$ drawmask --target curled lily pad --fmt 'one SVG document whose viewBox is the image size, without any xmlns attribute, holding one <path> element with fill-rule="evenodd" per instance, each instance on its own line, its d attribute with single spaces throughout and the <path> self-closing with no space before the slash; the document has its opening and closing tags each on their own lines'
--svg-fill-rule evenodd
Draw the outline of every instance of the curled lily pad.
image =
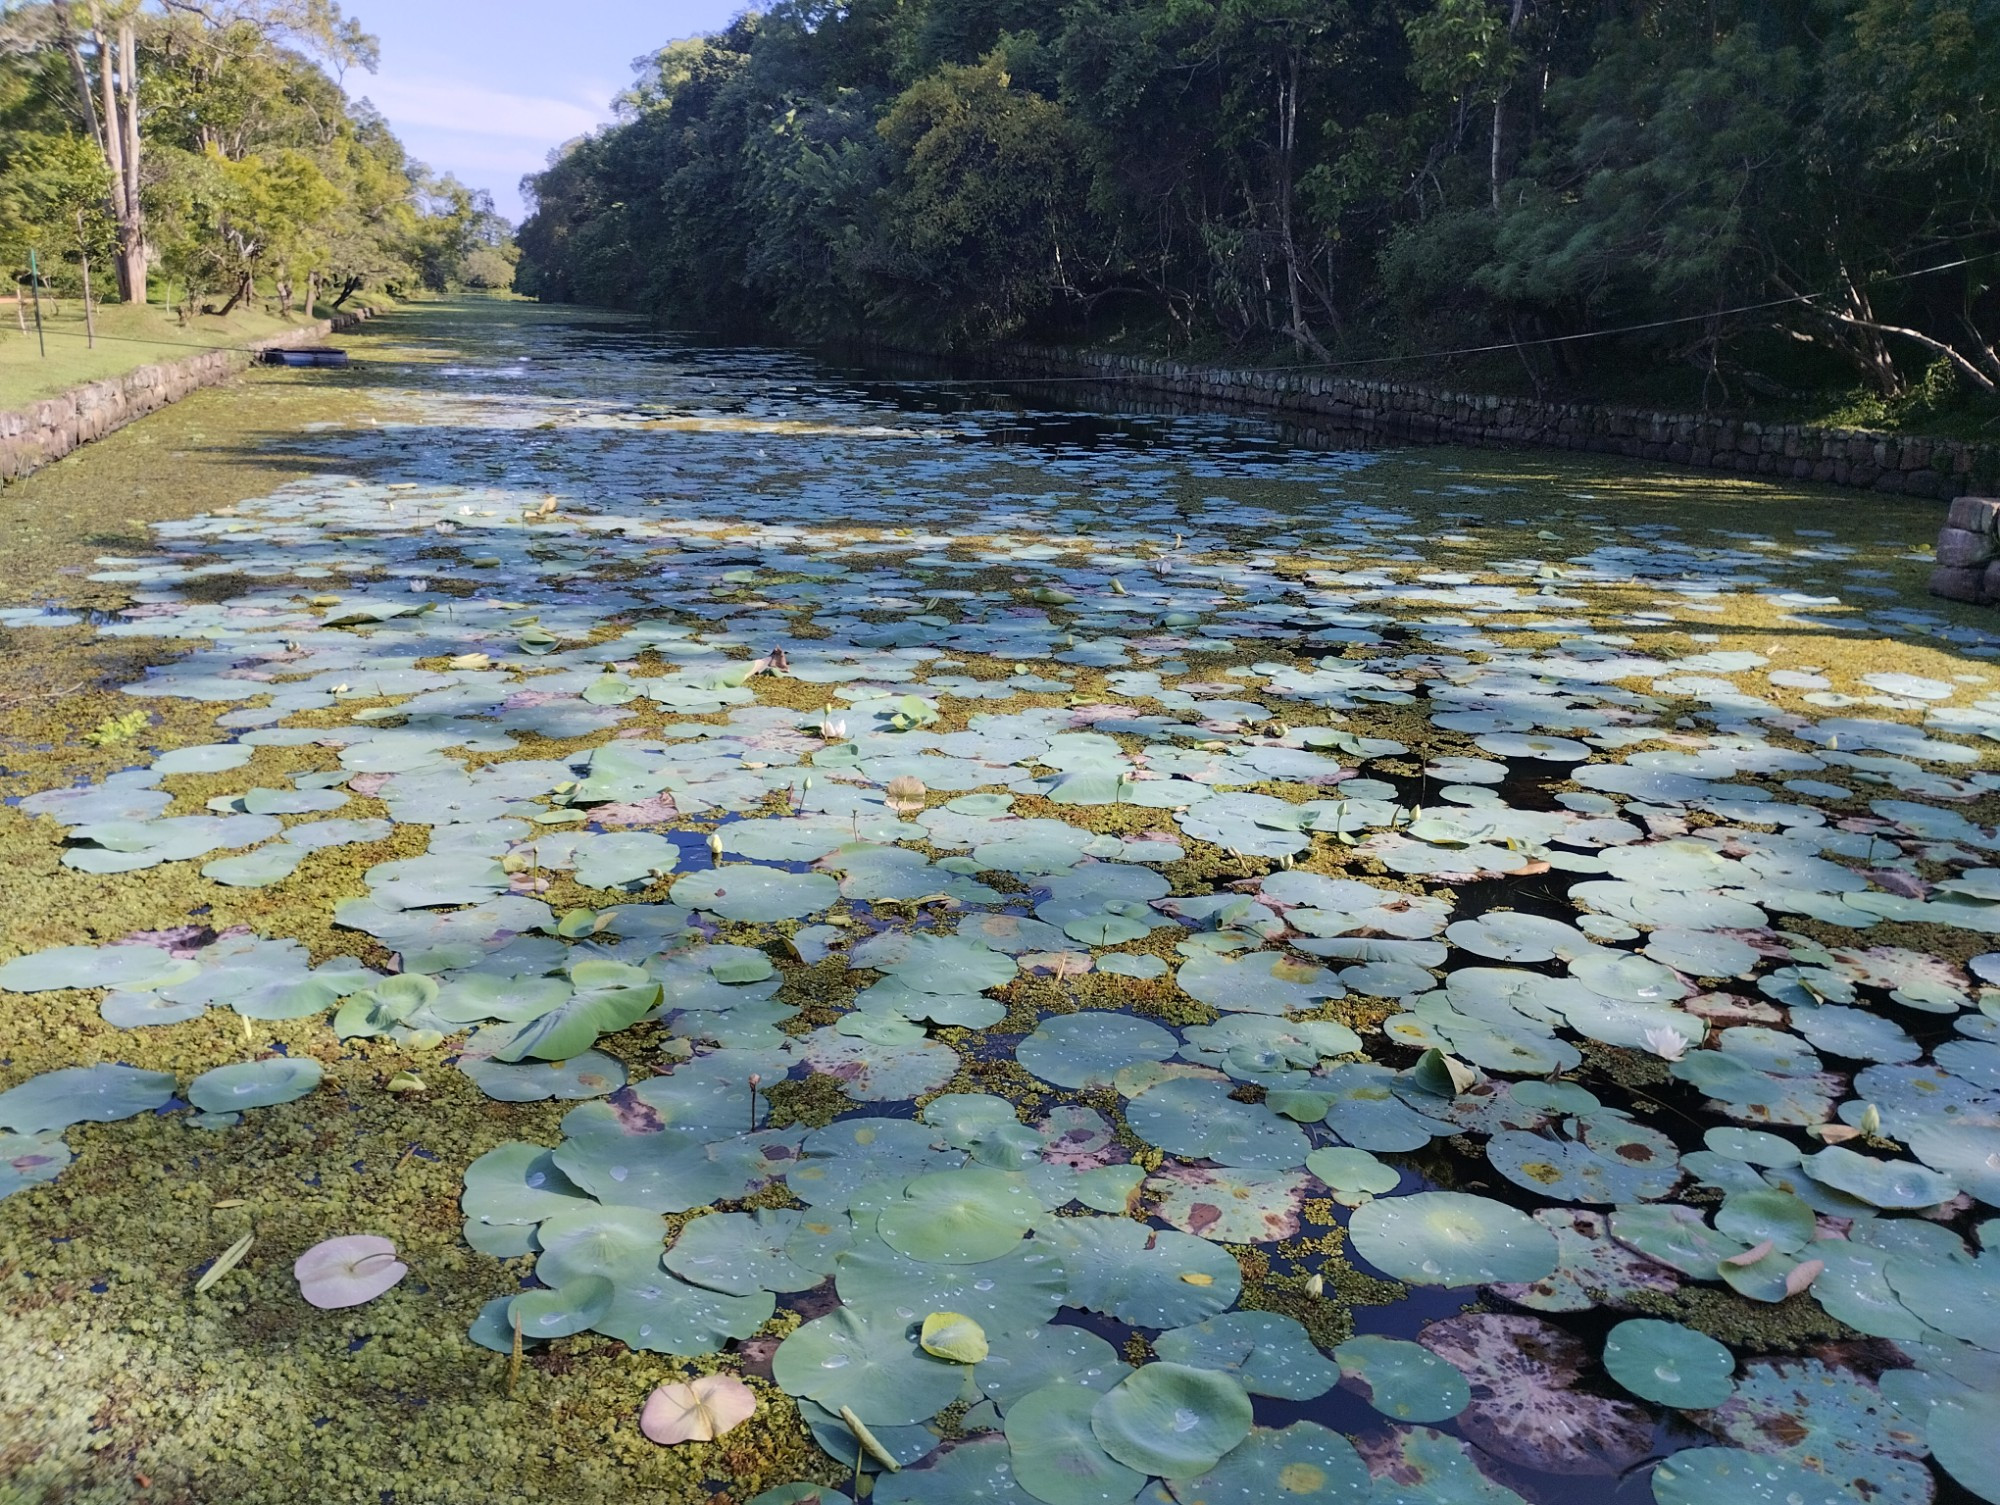
<svg viewBox="0 0 2000 1505">
<path fill-rule="evenodd" d="M 1145 1365 L 1096 1400 L 1091 1412 L 1091 1427 L 1101 1446 L 1112 1458 L 1136 1470 L 1173 1479 L 1199 1476 L 1212 1468 L 1251 1432 L 1253 1408 L 1242 1386 L 1232 1377 L 1210 1370 L 1162 1361 Z"/>
<path fill-rule="evenodd" d="M 1603 1352 L 1604 1367 L 1626 1390 L 1647 1400 L 1680 1409 L 1703 1410 L 1722 1404 L 1734 1391 L 1735 1360 L 1726 1347 L 1707 1336 L 1679 1324 L 1649 1319 L 1634 1319 L 1620 1323 L 1608 1334 Z"/>
<path fill-rule="evenodd" d="M 925 1352 L 935 1357 L 962 1364 L 978 1364 L 989 1356 L 990 1348 L 984 1329 L 970 1318 L 954 1312 L 932 1312 L 923 1319 L 918 1342 Z"/>
<path fill-rule="evenodd" d="M 1492 1199 L 1456 1192 L 1423 1192 L 1403 1196 L 1376 1198 L 1355 1211 L 1349 1227 L 1354 1249 L 1384 1274 L 1416 1284 L 1467 1286 L 1491 1282 L 1532 1282 L 1550 1275 L 1557 1266 L 1555 1235 L 1527 1215 Z"/>
</svg>

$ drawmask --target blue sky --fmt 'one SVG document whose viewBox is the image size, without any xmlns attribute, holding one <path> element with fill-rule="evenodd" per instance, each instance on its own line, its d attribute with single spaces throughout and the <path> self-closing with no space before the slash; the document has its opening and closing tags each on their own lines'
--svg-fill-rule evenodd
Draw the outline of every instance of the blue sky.
<svg viewBox="0 0 2000 1505">
<path fill-rule="evenodd" d="M 716 29 L 746 7 L 743 0 L 574 0 L 563 6 L 542 0 L 348 0 L 343 9 L 381 39 L 382 64 L 374 76 L 354 71 L 344 80 L 350 94 L 369 97 L 386 115 L 413 156 L 493 193 L 498 208 L 511 220 L 521 216 L 517 179 L 544 166 L 549 149 L 609 118 L 609 102 L 632 78 L 630 62 L 670 40 Z"/>
</svg>

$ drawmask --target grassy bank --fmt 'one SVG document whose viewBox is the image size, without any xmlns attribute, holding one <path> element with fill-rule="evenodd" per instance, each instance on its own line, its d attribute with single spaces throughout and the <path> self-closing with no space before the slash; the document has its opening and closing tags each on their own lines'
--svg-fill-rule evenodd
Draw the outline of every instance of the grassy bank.
<svg viewBox="0 0 2000 1505">
<path fill-rule="evenodd" d="M 206 349 L 247 345 L 311 322 L 300 309 L 288 320 L 264 311 L 262 304 L 241 308 L 225 318 L 199 314 L 183 324 L 173 312 L 158 306 L 103 305 L 95 310 L 95 345 L 91 341 L 80 302 L 72 297 L 54 301 L 45 295 L 42 306 L 42 337 L 38 341 L 32 304 L 18 310 L 10 301 L 0 301 L 0 410 L 10 410 L 83 384 Z M 316 317 L 330 317 L 335 311 L 322 302 Z M 371 307 L 381 304 L 380 295 L 370 295 Z"/>
</svg>

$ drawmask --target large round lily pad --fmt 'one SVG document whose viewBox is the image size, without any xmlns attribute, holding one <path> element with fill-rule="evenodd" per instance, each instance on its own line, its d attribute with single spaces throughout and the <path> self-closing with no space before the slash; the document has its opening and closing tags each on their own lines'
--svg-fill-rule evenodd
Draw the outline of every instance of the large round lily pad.
<svg viewBox="0 0 2000 1505">
<path fill-rule="evenodd" d="M 1120 1463 L 1103 1448 L 1092 1426 L 1093 1410 L 1100 1397 L 1096 1392 L 1072 1385 L 1052 1385 L 1034 1391 L 1017 1401 L 1006 1415 L 1005 1431 L 1016 1481 L 1044 1505 L 1123 1505 L 1138 1495 L 1146 1476 Z"/>
<path fill-rule="evenodd" d="M 1194 1477 L 1206 1472 L 1250 1433 L 1254 1411 L 1245 1390 L 1234 1378 L 1215 1371 L 1162 1361 L 1145 1365 L 1095 1401 L 1091 1414 L 1091 1428 L 1108 1455 L 1131 1468 L 1172 1479 Z"/>
<path fill-rule="evenodd" d="M 1606 1370 L 1627 1390 L 1647 1400 L 1681 1409 L 1700 1410 L 1719 1405 L 1733 1393 L 1734 1356 L 1716 1340 L 1679 1324 L 1649 1319 L 1633 1319 L 1618 1324 L 1607 1337 L 1602 1356 Z"/>
<path fill-rule="evenodd" d="M 991 1260 L 1009 1252 L 1025 1234 L 1041 1208 L 1025 1186 L 1003 1172 L 983 1169 L 967 1169 L 922 1175 L 909 1182 L 902 1199 L 881 1209 L 876 1227 L 883 1242 L 909 1257 L 929 1262 L 968 1264 Z"/>
<path fill-rule="evenodd" d="M 833 1410 L 849 1406 L 866 1424 L 911 1425 L 925 1421 L 957 1397 L 963 1382 L 963 1369 L 924 1353 L 914 1338 L 909 1321 L 892 1316 L 866 1317 L 845 1306 L 799 1327 L 780 1344 L 773 1359 L 773 1378 L 787 1393 L 812 1399 Z"/>
<path fill-rule="evenodd" d="M 273 1057 L 214 1068 L 196 1077 L 187 1090 L 188 1101 L 208 1113 L 224 1113 L 285 1103 L 303 1097 L 319 1084 L 323 1073 L 320 1062 L 309 1057 Z"/>
<path fill-rule="evenodd" d="M 1354 1247 L 1370 1264 L 1392 1277 L 1416 1284 L 1467 1286 L 1493 1282 L 1532 1282 L 1550 1275 L 1558 1265 L 1555 1235 L 1529 1216 L 1492 1199 L 1457 1192 L 1424 1192 L 1373 1199 L 1354 1212 L 1349 1228 Z"/>
<path fill-rule="evenodd" d="M 1148 1021 L 1117 1013 L 1089 1011 L 1047 1019 L 1016 1048 L 1016 1059 L 1025 1069 L 1058 1086 L 1073 1088 L 1108 1086 L 1121 1068 L 1142 1061 L 1163 1061 L 1174 1054 L 1179 1043 L 1171 1032 Z"/>
</svg>

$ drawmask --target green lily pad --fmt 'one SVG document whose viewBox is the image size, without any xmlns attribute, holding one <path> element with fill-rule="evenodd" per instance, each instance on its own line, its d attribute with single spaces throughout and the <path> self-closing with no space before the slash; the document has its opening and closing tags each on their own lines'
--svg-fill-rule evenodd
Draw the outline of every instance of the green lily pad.
<svg viewBox="0 0 2000 1505">
<path fill-rule="evenodd" d="M 1130 1371 L 1110 1343 L 1086 1329 L 1065 1325 L 1031 1328 L 990 1339 L 988 1356 L 975 1367 L 974 1380 L 981 1392 L 1004 1412 L 1022 1397 L 1045 1386 L 1071 1384 L 1102 1393 L 1117 1383 Z"/>
<path fill-rule="evenodd" d="M 111 1122 L 161 1108 L 173 1097 L 177 1084 L 172 1074 L 112 1064 L 62 1068 L 30 1078 L 0 1094 L 0 1127 L 27 1135 L 63 1129 L 80 1122 Z"/>
<path fill-rule="evenodd" d="M 1092 1426 L 1093 1409 L 1101 1397 L 1095 1392 L 1072 1385 L 1052 1385 L 1034 1391 L 1018 1400 L 1006 1415 L 1005 1429 L 1015 1480 L 1044 1505 L 1121 1505 L 1135 1498 L 1145 1483 L 1145 1475 L 1118 1462 L 1101 1445 Z"/>
<path fill-rule="evenodd" d="M 791 1292 L 813 1289 L 834 1271 L 836 1258 L 850 1242 L 851 1230 L 845 1214 L 759 1209 L 752 1213 L 710 1213 L 689 1222 L 665 1257 L 665 1267 L 693 1284 L 744 1297 L 756 1291 Z"/>
<path fill-rule="evenodd" d="M 1010 1254 L 980 1263 L 945 1263 L 920 1261 L 895 1251 L 876 1238 L 858 1235 L 854 1246 L 839 1257 L 835 1283 L 843 1300 L 875 1317 L 885 1315 L 910 1324 L 935 1311 L 953 1311 L 972 1318 L 992 1337 L 1026 1331 L 1050 1320 L 1069 1297 L 1068 1268 L 1055 1244 L 1041 1239 L 1017 1241 Z"/>
<path fill-rule="evenodd" d="M 969 1264 L 995 1259 L 1016 1247 L 1041 1209 L 1026 1188 L 1004 1173 L 980 1168 L 920 1175 L 909 1183 L 901 1199 L 882 1208 L 875 1224 L 883 1242 L 909 1257 L 930 1262 Z"/>
<path fill-rule="evenodd" d="M 1633 1319 L 1618 1324 L 1607 1337 L 1602 1356 L 1606 1370 L 1627 1390 L 1641 1398 L 1683 1410 L 1703 1410 L 1722 1404 L 1734 1391 L 1735 1360 L 1727 1348 L 1709 1337 L 1679 1324 L 1649 1319 Z"/>
<path fill-rule="evenodd" d="M 1420 1344 L 1366 1333 L 1338 1346 L 1333 1352 L 1342 1376 L 1353 1381 L 1376 1410 L 1396 1420 L 1410 1422 L 1436 1422 L 1456 1416 L 1470 1403 L 1471 1393 L 1464 1376 L 1451 1364 Z"/>
<path fill-rule="evenodd" d="M 1175 1479 L 1199 1476 L 1213 1468 L 1223 1456 L 1247 1437 L 1253 1424 L 1253 1406 L 1243 1388 L 1233 1377 L 1215 1371 L 1163 1361 L 1147 1364 L 1097 1399 L 1091 1411 L 1091 1427 L 1101 1446 L 1115 1460 L 1141 1472 Z"/>
<path fill-rule="evenodd" d="M 1190 1326 L 1233 1307 L 1241 1290 L 1241 1269 L 1233 1257 L 1209 1241 L 1178 1232 L 1159 1232 L 1123 1218 L 1047 1218 L 1037 1225 L 1036 1242 L 1046 1241 L 1060 1258 L 1068 1279 L 1068 1304 L 1109 1315 L 1134 1327 L 1160 1329 Z"/>
<path fill-rule="evenodd" d="M 587 1330 L 608 1311 L 614 1292 L 613 1282 L 600 1275 L 581 1276 L 559 1288 L 529 1292 L 514 1298 L 506 1309 L 509 1322 L 518 1326 L 524 1339 L 546 1340 L 573 1335 Z"/>
<path fill-rule="evenodd" d="M 1355 1211 L 1350 1223 L 1350 1237 L 1357 1252 L 1386 1275 L 1415 1284 L 1467 1286 L 1493 1282 L 1531 1282 L 1549 1276 L 1557 1266 L 1557 1248 L 1554 1234 L 1525 1214 L 1491 1199 L 1455 1192 L 1424 1192 L 1373 1200 Z"/>
<path fill-rule="evenodd" d="M 963 1384 L 963 1369 L 924 1353 L 913 1337 L 911 1320 L 890 1316 L 870 1317 L 844 1306 L 799 1327 L 780 1344 L 773 1359 L 773 1378 L 788 1394 L 810 1398 L 835 1411 L 846 1405 L 868 1425 L 914 1425 L 927 1420 L 958 1396 Z"/>
<path fill-rule="evenodd" d="M 966 1437 L 944 1449 L 921 1467 L 879 1476 L 871 1500 L 874 1505 L 975 1505 L 1032 1505 L 1034 1498 L 1015 1480 L 1011 1450 L 1002 1436 Z"/>
<path fill-rule="evenodd" d="M 1068 1088 L 1108 1087 L 1119 1070 L 1136 1062 L 1163 1061 L 1173 1055 L 1179 1044 L 1172 1032 L 1147 1021 L 1115 1013 L 1089 1011 L 1047 1019 L 1015 1049 L 1018 1063 L 1044 1080 Z"/>
<path fill-rule="evenodd" d="M 1282 1169 L 1303 1166 L 1311 1146 L 1303 1131 L 1262 1104 L 1238 1102 L 1224 1083 L 1183 1078 L 1160 1082 L 1134 1097 L 1125 1110 L 1128 1124 L 1144 1141 L 1174 1154 L 1215 1161 L 1224 1165 Z"/>
<path fill-rule="evenodd" d="M 1960 1189 L 1947 1175 L 1910 1161 L 1887 1161 L 1859 1154 L 1842 1146 L 1831 1146 L 1802 1160 L 1802 1168 L 1816 1180 L 1879 1208 L 1910 1210 L 1925 1209 L 1950 1200 Z"/>
<path fill-rule="evenodd" d="M 1323 1356 L 1299 1321 L 1281 1314 L 1250 1311 L 1227 1312 L 1200 1323 L 1163 1332 L 1152 1344 L 1159 1357 L 1176 1363 L 1233 1374 L 1248 1393 L 1295 1401 L 1307 1401 L 1326 1393 L 1337 1382 L 1340 1371 Z"/>
<path fill-rule="evenodd" d="M 318 1061 L 310 1057 L 274 1057 L 215 1068 L 196 1076 L 186 1092 L 188 1101 L 205 1112 L 224 1113 L 291 1102 L 306 1095 L 318 1085 L 324 1072 Z"/>
<path fill-rule="evenodd" d="M 1714 1505 L 1718 1501 L 1740 1502 L 1744 1505 L 1852 1505 L 1855 1497 L 1827 1476 L 1780 1455 L 1729 1447 L 1705 1447 L 1682 1450 L 1661 1461 L 1653 1471 L 1652 1486 L 1656 1505 Z"/>
<path fill-rule="evenodd" d="M 1295 1501 L 1302 1505 L 1366 1505 L 1372 1494 L 1368 1471 L 1348 1439 L 1311 1421 L 1300 1421 L 1280 1430 L 1257 1428 L 1210 1472 L 1192 1480 L 1168 1480 L 1168 1487 L 1177 1505 L 1269 1505 L 1273 1502 Z"/>
</svg>

